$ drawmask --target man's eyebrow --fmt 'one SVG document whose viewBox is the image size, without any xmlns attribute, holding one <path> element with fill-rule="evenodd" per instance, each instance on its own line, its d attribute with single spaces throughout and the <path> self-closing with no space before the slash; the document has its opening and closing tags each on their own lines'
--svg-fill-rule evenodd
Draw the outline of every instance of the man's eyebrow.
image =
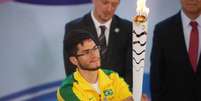
<svg viewBox="0 0 201 101">
<path fill-rule="evenodd" d="M 84 50 L 81 51 L 88 51 L 98 46 L 94 45 L 93 48 Z"/>
</svg>

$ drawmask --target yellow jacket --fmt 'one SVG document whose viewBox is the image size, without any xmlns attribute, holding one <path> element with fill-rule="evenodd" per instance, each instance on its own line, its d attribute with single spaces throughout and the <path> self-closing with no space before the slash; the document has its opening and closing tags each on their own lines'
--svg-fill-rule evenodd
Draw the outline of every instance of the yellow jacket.
<svg viewBox="0 0 201 101">
<path fill-rule="evenodd" d="M 69 76 L 63 81 L 62 85 L 57 91 L 57 97 L 58 101 L 120 101 L 130 96 L 132 96 L 131 92 L 129 90 L 128 86 L 125 82 L 118 74 L 114 72 L 109 70 L 99 69 L 98 72 L 98 85 L 101 92 L 101 94 L 97 93 L 91 85 L 91 84 L 86 81 L 81 75 L 78 71 L 74 72 L 73 75 Z"/>
</svg>

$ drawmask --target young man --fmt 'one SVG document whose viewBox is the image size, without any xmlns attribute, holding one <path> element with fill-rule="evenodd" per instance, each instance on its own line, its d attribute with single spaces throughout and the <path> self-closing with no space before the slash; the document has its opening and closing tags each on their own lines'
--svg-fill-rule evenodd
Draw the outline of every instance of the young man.
<svg viewBox="0 0 201 101">
<path fill-rule="evenodd" d="M 101 50 L 101 63 L 102 67 L 106 69 L 110 69 L 116 72 L 118 72 L 119 75 L 124 78 L 127 83 L 131 86 L 132 86 L 132 35 L 132 23 L 115 15 L 115 12 L 120 3 L 120 0 L 92 0 L 93 7 L 91 11 L 82 17 L 79 18 L 74 20 L 67 23 L 65 29 L 65 35 L 64 37 L 69 34 L 72 30 L 79 29 L 86 30 L 91 33 L 97 42 L 100 43 L 102 49 Z M 70 64 L 70 60 L 69 62 L 67 56 L 68 55 L 65 51 L 65 41 L 64 44 L 64 60 L 66 76 L 70 74 L 75 70 L 73 65 Z"/>
<path fill-rule="evenodd" d="M 64 40 L 65 44 L 65 49 L 68 54 L 68 58 L 72 64 L 76 65 L 76 71 L 65 79 L 61 87 L 58 89 L 57 94 L 58 101 L 133 101 L 132 95 L 126 83 L 123 78 L 119 77 L 117 73 L 110 70 L 102 69 L 100 68 L 101 64 L 99 48 L 100 48 L 98 44 L 96 44 L 96 41 L 90 33 L 80 30 L 76 30 L 71 32 L 66 36 Z"/>
</svg>

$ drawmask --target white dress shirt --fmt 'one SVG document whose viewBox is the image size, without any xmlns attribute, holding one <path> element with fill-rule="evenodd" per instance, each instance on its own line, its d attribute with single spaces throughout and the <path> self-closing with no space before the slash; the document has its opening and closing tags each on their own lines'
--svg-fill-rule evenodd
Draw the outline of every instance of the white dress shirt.
<svg viewBox="0 0 201 101">
<path fill-rule="evenodd" d="M 183 29 L 184 35 L 186 47 L 187 47 L 187 52 L 189 49 L 190 37 L 191 29 L 192 31 L 192 26 L 190 25 L 191 19 L 187 17 L 185 13 L 182 11 L 181 10 L 181 14 Z M 194 20 L 194 22 L 195 20 L 198 24 L 197 28 L 198 26 L 199 38 L 199 50 L 198 53 L 199 51 L 198 55 L 199 53 L 198 58 L 200 57 L 201 49 L 201 15 Z"/>
<path fill-rule="evenodd" d="M 101 31 L 100 26 L 105 26 L 106 28 L 105 33 L 106 41 L 106 45 L 108 45 L 109 41 L 109 32 L 110 34 L 109 30 L 110 32 L 110 28 L 112 20 L 111 18 L 109 21 L 108 21 L 104 23 L 101 23 L 97 21 L 95 17 L 93 11 L 94 13 L 93 9 L 91 12 L 91 16 L 93 21 L 95 25 L 96 30 L 99 38 L 100 34 L 101 36 Z"/>
</svg>

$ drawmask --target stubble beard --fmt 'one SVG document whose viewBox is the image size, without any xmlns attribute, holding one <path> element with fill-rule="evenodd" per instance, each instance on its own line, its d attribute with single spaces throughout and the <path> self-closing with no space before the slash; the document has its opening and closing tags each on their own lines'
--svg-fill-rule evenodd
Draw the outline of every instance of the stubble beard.
<svg viewBox="0 0 201 101">
<path fill-rule="evenodd" d="M 79 67 L 83 70 L 92 71 L 96 71 L 101 67 L 99 66 L 95 67 L 97 68 L 86 68 L 89 66 L 83 65 L 79 63 L 79 65 L 78 63 Z"/>
</svg>

